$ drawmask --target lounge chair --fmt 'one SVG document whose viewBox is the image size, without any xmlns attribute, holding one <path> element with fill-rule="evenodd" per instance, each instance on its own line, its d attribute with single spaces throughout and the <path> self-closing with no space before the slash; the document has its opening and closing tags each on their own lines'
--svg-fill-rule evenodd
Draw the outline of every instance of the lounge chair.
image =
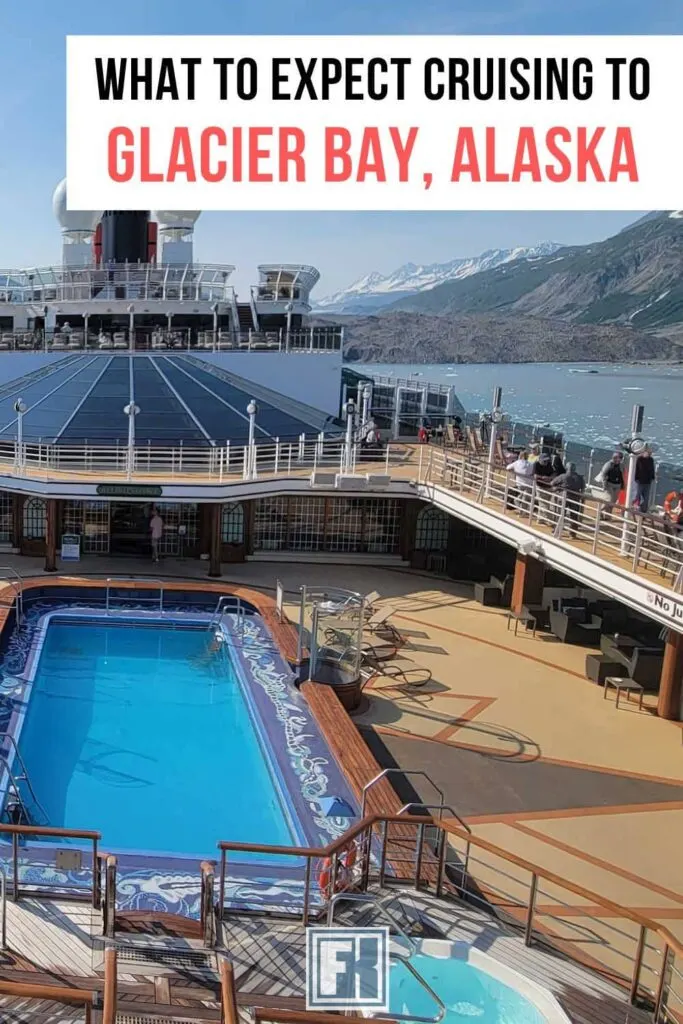
<svg viewBox="0 0 683 1024">
<path fill-rule="evenodd" d="M 420 687 L 431 681 L 432 677 L 431 670 L 418 665 L 411 661 L 406 661 L 401 664 L 395 664 L 389 665 L 376 672 L 377 676 L 393 680 L 390 683 L 373 687 L 373 689 L 391 689 L 403 687 Z"/>
<path fill-rule="evenodd" d="M 380 635 L 385 634 L 398 643 L 402 642 L 402 638 L 400 633 L 396 627 L 389 621 L 396 612 L 395 608 L 391 606 L 385 606 L 385 607 L 373 613 L 367 620 L 364 625 L 364 630 L 375 635 Z"/>
</svg>

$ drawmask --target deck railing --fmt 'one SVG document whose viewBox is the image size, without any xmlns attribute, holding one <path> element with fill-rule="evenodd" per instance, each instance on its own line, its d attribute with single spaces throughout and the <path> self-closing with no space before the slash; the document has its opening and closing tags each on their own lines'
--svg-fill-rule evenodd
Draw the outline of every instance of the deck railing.
<svg viewBox="0 0 683 1024">
<path fill-rule="evenodd" d="M 331 879 L 345 851 L 356 843 L 360 852 L 355 873 L 341 885 L 331 886 L 338 892 L 346 887 L 364 890 L 376 883 L 387 884 L 397 880 L 442 898 L 448 892 L 483 907 L 522 932 L 525 944 L 553 949 L 618 986 L 629 1003 L 650 1009 L 654 1024 L 679 1024 L 683 1016 L 683 944 L 667 928 L 636 910 L 630 909 L 463 829 L 459 822 L 415 815 L 369 815 L 335 841 L 323 848 L 293 848 L 252 844 L 222 842 L 220 886 L 217 913 L 220 921 L 233 910 L 225 905 L 228 852 L 297 857 L 305 861 L 301 903 L 303 923 L 307 923 L 310 908 L 316 897 L 323 906 L 329 900 L 315 880 L 315 873 L 331 863 Z M 414 829 L 412 842 L 405 834 Z"/>
<path fill-rule="evenodd" d="M 180 445 L 176 447 L 138 444 L 131 449 L 124 443 L 112 445 L 87 444 L 81 445 L 46 444 L 39 441 L 14 442 L 0 440 L 0 475 L 62 482 L 67 477 L 74 483 L 96 477 L 98 483 L 123 481 L 140 482 L 173 481 L 183 478 L 199 483 L 225 483 L 272 477 L 281 477 L 319 470 L 345 474 L 363 474 L 369 465 L 376 472 L 388 472 L 405 463 L 409 453 L 403 445 L 388 445 L 383 448 L 365 448 L 354 444 L 349 451 L 343 439 L 319 434 L 250 445 L 221 444 L 199 447 Z"/>
<path fill-rule="evenodd" d="M 94 332 L 76 328 L 66 331 L 0 331 L 0 353 L 54 352 L 66 355 L 86 352 L 90 354 L 110 354 L 132 352 L 248 352 L 321 353 L 340 352 L 343 344 L 343 327 L 330 326 L 306 327 L 293 329 L 259 330 L 254 328 L 243 331 L 238 329 L 140 328 Z"/>
<path fill-rule="evenodd" d="M 9 837 L 11 844 L 11 871 L 8 879 L 11 898 L 16 901 L 23 895 L 60 895 L 66 897 L 88 894 L 94 908 L 100 906 L 99 859 L 98 846 L 101 836 L 100 832 L 18 824 L 1 823 L 0 828 L 0 838 Z M 74 854 L 77 866 L 59 867 L 58 854 Z M 84 844 L 90 851 L 90 866 L 81 866 L 80 862 Z M 59 850 L 53 841 L 45 844 L 44 840 L 61 841 L 63 845 Z M 22 869 L 31 876 L 22 884 Z M 60 879 L 60 872 L 64 873 L 66 879 Z M 83 884 L 78 876 L 84 876 Z M 26 841 L 27 845 L 22 845 L 22 840 Z"/>
<path fill-rule="evenodd" d="M 435 484 L 493 510 L 511 520 L 524 523 L 542 535 L 575 542 L 585 552 L 622 566 L 637 575 L 645 571 L 656 572 L 677 591 L 683 591 L 683 533 L 679 533 L 672 522 L 661 514 L 641 513 L 635 509 L 628 509 L 585 495 L 539 486 L 535 476 L 529 488 L 518 488 L 513 473 L 482 458 L 448 452 L 430 446 L 421 452 L 418 478 L 421 484 Z"/>
</svg>

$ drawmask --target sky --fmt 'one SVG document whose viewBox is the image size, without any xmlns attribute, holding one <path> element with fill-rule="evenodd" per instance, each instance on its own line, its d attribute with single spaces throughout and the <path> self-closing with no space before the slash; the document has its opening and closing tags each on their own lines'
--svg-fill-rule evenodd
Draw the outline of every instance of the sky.
<svg viewBox="0 0 683 1024">
<path fill-rule="evenodd" d="M 0 268 L 46 265 L 59 260 L 60 234 L 51 212 L 51 192 L 64 173 L 65 39 L 66 34 L 413 34 L 422 33 L 512 34 L 683 34 L 683 4 L 678 0 L 574 0 L 564 7 L 554 0 L 338 0 L 256 0 L 117 0 L 112 4 L 81 0 L 34 0 L 26 4 L 14 1 L 2 12 L 0 84 Z M 313 263 L 322 273 L 317 295 L 330 294 L 373 270 L 386 274 L 405 262 L 428 263 L 546 240 L 575 245 L 607 237 L 638 217 L 633 213 L 278 213 L 207 213 L 199 220 L 195 236 L 195 258 L 202 262 L 235 264 L 233 280 L 239 292 L 255 279 L 259 262 Z"/>
</svg>

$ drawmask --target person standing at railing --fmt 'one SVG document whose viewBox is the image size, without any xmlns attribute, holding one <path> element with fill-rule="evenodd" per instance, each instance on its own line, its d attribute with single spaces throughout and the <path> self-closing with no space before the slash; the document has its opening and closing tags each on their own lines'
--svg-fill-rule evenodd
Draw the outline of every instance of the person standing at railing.
<svg viewBox="0 0 683 1024">
<path fill-rule="evenodd" d="M 551 499 L 550 483 L 553 476 L 553 469 L 551 460 L 549 454 L 543 453 L 533 465 L 536 488 L 538 514 L 540 523 L 549 523 Z"/>
<path fill-rule="evenodd" d="M 583 476 L 577 473 L 575 463 L 569 462 L 565 473 L 557 477 L 551 481 L 551 488 L 566 492 L 565 519 L 569 527 L 569 534 L 571 538 L 576 538 L 580 514 L 583 506 L 583 497 L 585 489 L 585 481 Z"/>
<path fill-rule="evenodd" d="M 646 513 L 648 509 L 651 486 L 655 479 L 655 465 L 650 447 L 646 447 L 636 460 L 634 476 L 635 480 L 635 492 L 633 496 L 633 503 L 641 513 Z"/>
<path fill-rule="evenodd" d="M 517 493 L 515 500 L 518 511 L 522 513 L 529 511 L 532 493 L 534 474 L 534 465 L 529 462 L 528 453 L 522 450 L 516 460 L 506 467 L 508 472 L 512 472 L 514 476 Z"/>
<path fill-rule="evenodd" d="M 623 470 L 623 454 L 617 450 L 612 456 L 610 460 L 605 463 L 595 479 L 596 483 L 607 493 L 609 499 L 602 509 L 600 518 L 610 514 L 617 503 L 620 492 L 624 489 L 625 481 Z"/>
</svg>

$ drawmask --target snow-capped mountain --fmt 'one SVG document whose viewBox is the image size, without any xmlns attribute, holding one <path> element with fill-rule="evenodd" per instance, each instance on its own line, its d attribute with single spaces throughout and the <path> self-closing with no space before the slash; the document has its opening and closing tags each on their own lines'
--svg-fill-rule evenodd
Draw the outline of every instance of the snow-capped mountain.
<svg viewBox="0 0 683 1024">
<path fill-rule="evenodd" d="M 446 282 L 470 276 L 516 260 L 532 260 L 549 256 L 562 247 L 558 242 L 542 242 L 535 246 L 488 250 L 478 256 L 457 258 L 445 263 L 436 263 L 428 265 L 405 264 L 386 276 L 373 272 L 353 283 L 347 288 L 316 301 L 315 311 L 326 314 L 337 313 L 356 314 L 372 312 L 408 296 L 431 289 Z"/>
</svg>

